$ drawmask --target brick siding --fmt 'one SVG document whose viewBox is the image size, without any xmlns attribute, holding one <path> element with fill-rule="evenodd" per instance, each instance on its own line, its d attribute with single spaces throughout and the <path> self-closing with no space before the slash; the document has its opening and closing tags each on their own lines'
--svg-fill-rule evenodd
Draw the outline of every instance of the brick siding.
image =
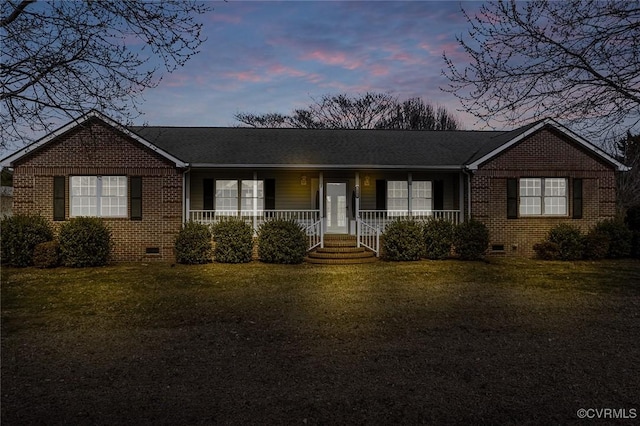
<svg viewBox="0 0 640 426">
<path fill-rule="evenodd" d="M 126 218 L 104 218 L 112 233 L 113 247 L 112 256 L 114 261 L 149 261 L 153 260 L 174 261 L 174 239 L 182 224 L 182 172 L 161 156 L 99 120 L 93 119 L 75 128 L 20 160 L 14 167 L 14 213 L 37 213 L 50 220 L 57 230 L 62 222 L 53 222 L 53 176 L 66 176 L 66 210 L 65 217 L 69 219 L 69 177 L 75 175 L 121 175 L 142 177 L 142 220 L 137 221 Z M 146 248 L 159 248 L 160 254 L 146 254 Z"/>
<path fill-rule="evenodd" d="M 471 179 L 472 216 L 486 224 L 489 228 L 491 245 L 504 245 L 504 255 L 534 256 L 533 245 L 544 239 L 550 228 L 564 222 L 576 225 L 585 231 L 601 220 L 615 216 L 615 171 L 611 166 L 596 157 L 590 152 L 558 132 L 545 128 L 518 143 L 488 162 L 480 166 Z M 568 192 L 568 216 L 560 217 L 520 217 L 516 219 L 507 219 L 507 179 L 524 177 L 560 177 L 569 179 Z M 582 219 L 572 219 L 572 189 L 571 182 L 573 178 L 583 178 L 583 212 Z"/>
</svg>

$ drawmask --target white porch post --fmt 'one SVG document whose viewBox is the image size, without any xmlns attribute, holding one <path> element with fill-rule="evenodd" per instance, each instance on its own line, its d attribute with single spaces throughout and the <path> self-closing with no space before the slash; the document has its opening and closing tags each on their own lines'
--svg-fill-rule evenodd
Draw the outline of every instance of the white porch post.
<svg viewBox="0 0 640 426">
<path fill-rule="evenodd" d="M 252 216 L 254 233 L 257 232 L 257 214 L 258 210 L 257 206 L 258 200 L 258 190 L 257 171 L 253 171 L 252 193 L 253 198 L 252 203 Z"/>
<path fill-rule="evenodd" d="M 360 246 L 360 230 L 359 217 L 361 189 L 360 186 L 360 177 L 359 172 L 355 171 L 355 191 L 356 195 L 355 200 L 355 206 L 353 207 L 355 210 L 356 237 L 357 245 L 358 249 Z"/>
<path fill-rule="evenodd" d="M 359 218 L 360 204 L 361 187 L 360 186 L 360 177 L 359 172 L 355 172 L 355 176 L 356 196 L 354 209 L 355 207 L 355 215 L 356 219 Z"/>
<path fill-rule="evenodd" d="M 323 172 L 319 172 L 319 208 L 320 212 L 319 212 L 321 223 L 321 243 L 320 247 L 324 249 L 324 231 L 325 227 L 324 206 L 324 191 Z"/>
<path fill-rule="evenodd" d="M 458 222 L 462 222 L 464 221 L 465 209 L 464 203 L 465 197 L 465 188 L 464 177 L 463 173 L 459 173 L 459 213 Z"/>
<path fill-rule="evenodd" d="M 183 184 L 183 193 L 184 207 L 183 224 L 190 220 L 190 197 L 191 189 L 190 174 L 190 170 L 184 171 Z"/>
</svg>

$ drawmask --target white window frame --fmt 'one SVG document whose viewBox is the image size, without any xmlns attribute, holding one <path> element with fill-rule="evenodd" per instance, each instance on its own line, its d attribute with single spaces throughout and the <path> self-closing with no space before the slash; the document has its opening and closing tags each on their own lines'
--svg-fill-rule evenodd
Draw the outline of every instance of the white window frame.
<svg viewBox="0 0 640 426">
<path fill-rule="evenodd" d="M 407 180 L 401 181 L 402 180 L 395 181 L 389 180 L 387 183 L 387 190 L 386 194 L 387 198 L 386 202 L 387 212 L 387 216 L 404 216 L 408 214 L 409 204 L 409 184 Z"/>
<path fill-rule="evenodd" d="M 411 212 L 431 212 L 433 208 L 433 185 L 432 181 L 426 180 L 412 181 L 404 180 L 390 181 L 387 181 L 387 212 L 388 216 L 403 216 L 408 215 L 411 206 Z M 417 206 L 420 204 L 425 204 L 422 206 Z M 411 197 L 411 202 L 408 201 Z"/>
<path fill-rule="evenodd" d="M 261 215 L 264 209 L 264 180 L 242 179 L 215 179 L 214 207 L 218 214 L 233 216 L 239 214 L 243 216 L 254 216 Z M 222 186 L 229 186 L 234 182 L 234 189 L 222 189 Z M 222 202 L 227 199 L 230 202 Z M 225 193 L 220 191 L 228 191 Z"/>
<path fill-rule="evenodd" d="M 520 217 L 535 217 L 548 216 L 565 217 L 569 215 L 569 207 L 568 178 L 543 178 L 521 178 L 518 185 L 519 205 L 518 209 Z"/>
<path fill-rule="evenodd" d="M 112 176 L 88 175 L 69 176 L 69 203 L 70 217 L 79 217 L 83 216 L 92 217 L 117 218 L 128 218 L 128 180 L 127 176 L 116 175 Z"/>
</svg>

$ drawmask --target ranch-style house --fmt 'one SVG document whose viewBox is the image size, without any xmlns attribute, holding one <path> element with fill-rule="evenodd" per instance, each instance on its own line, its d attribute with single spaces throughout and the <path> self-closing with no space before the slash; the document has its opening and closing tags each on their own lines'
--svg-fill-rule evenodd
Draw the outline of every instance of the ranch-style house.
<svg viewBox="0 0 640 426">
<path fill-rule="evenodd" d="M 91 112 L 1 160 L 0 165 L 13 169 L 13 213 L 37 213 L 57 224 L 78 216 L 101 216 L 111 229 L 114 243 L 114 261 L 174 261 L 173 245 L 176 236 L 185 221 L 213 223 L 229 216 L 241 217 L 257 228 L 266 220 L 279 217 L 295 219 L 306 229 L 310 250 L 323 246 L 330 234 L 352 234 L 358 245 L 379 253 L 381 234 L 388 222 L 400 218 L 442 218 L 456 223 L 473 218 L 486 224 L 490 232 L 490 254 L 533 256 L 533 244 L 543 239 L 548 229 L 563 221 L 587 229 L 601 220 L 615 216 L 615 176 L 628 168 L 593 144 L 549 118 L 511 131 L 322 130 L 191 127 L 125 127 L 99 112 Z"/>
</svg>

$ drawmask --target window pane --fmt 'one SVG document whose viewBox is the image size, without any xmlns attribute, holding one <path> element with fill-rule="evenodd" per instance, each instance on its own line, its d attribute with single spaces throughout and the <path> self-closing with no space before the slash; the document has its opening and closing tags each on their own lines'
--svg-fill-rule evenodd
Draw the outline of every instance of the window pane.
<svg viewBox="0 0 640 426">
<path fill-rule="evenodd" d="M 408 211 L 408 181 L 387 181 L 387 211 Z"/>
<path fill-rule="evenodd" d="M 567 215 L 567 201 L 565 197 L 545 197 L 544 202 L 545 206 L 545 210 L 544 214 L 553 215 Z"/>
<path fill-rule="evenodd" d="M 545 181 L 545 196 L 566 196 L 566 179 L 548 178 Z"/>
<path fill-rule="evenodd" d="M 243 180 L 242 183 L 242 189 L 241 210 L 244 212 L 255 212 L 257 213 L 262 211 L 264 207 L 264 185 L 263 181 Z"/>
<path fill-rule="evenodd" d="M 541 215 L 541 197 L 520 197 L 520 215 Z"/>
<path fill-rule="evenodd" d="M 412 181 L 412 211 L 427 211 L 432 209 L 432 181 Z"/>
<path fill-rule="evenodd" d="M 238 180 L 216 180 L 216 195 L 215 206 L 216 210 L 225 211 L 237 211 L 238 207 Z"/>
<path fill-rule="evenodd" d="M 527 179 L 520 179 L 520 197 L 533 196 L 541 196 L 541 179 L 525 178 Z"/>
</svg>

